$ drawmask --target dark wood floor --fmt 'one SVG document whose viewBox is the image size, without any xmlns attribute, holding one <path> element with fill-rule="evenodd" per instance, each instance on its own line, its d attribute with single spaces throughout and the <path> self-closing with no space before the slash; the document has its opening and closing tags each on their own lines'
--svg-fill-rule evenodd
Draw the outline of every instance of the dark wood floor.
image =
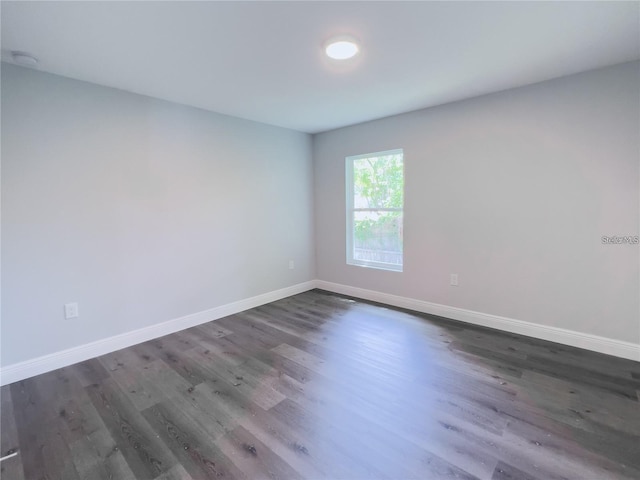
<svg viewBox="0 0 640 480">
<path fill-rule="evenodd" d="M 2 456 L 17 449 L 19 455 L 2 462 L 2 479 L 170 479 L 239 478 L 310 479 L 445 478 L 468 479 L 640 479 L 640 364 L 550 343 L 361 302 L 320 291 L 311 291 L 172 335 L 13 384 L 2 388 Z"/>
</svg>

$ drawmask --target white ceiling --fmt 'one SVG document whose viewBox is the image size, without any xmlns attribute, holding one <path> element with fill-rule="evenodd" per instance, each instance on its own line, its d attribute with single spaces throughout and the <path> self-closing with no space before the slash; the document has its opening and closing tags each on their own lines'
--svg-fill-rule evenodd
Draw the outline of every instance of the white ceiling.
<svg viewBox="0 0 640 480">
<path fill-rule="evenodd" d="M 38 58 L 40 70 L 279 126 L 312 133 L 457 100 L 640 58 L 640 2 L 179 2 L 2 2 L 2 58 L 10 62 L 10 50 L 26 51 Z M 348 33 L 361 41 L 361 55 L 341 64 L 323 57 L 323 43 L 331 36 Z"/>
</svg>

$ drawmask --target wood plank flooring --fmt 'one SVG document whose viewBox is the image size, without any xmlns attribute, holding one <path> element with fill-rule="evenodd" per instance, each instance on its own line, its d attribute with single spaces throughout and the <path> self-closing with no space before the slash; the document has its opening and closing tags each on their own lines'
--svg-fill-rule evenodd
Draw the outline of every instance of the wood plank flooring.
<svg viewBox="0 0 640 480">
<path fill-rule="evenodd" d="M 203 479 L 556 479 L 640 479 L 640 364 L 583 350 L 386 307 L 314 290 L 1 388 L 1 455 L 16 451 L 20 454 L 1 463 L 1 480 L 80 479 L 198 480 Z"/>
</svg>

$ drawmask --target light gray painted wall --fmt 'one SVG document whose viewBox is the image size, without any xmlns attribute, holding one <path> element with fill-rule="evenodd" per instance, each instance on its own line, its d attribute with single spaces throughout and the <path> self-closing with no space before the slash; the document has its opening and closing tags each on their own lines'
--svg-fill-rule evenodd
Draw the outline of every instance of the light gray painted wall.
<svg viewBox="0 0 640 480">
<path fill-rule="evenodd" d="M 315 278 L 311 137 L 305 134 L 194 109 L 2 63 L 2 365 L 7 365 L 289 286 Z M 80 318 L 64 320 L 63 303 L 79 301 Z M 288 270 L 288 259 L 294 259 L 297 268 Z"/>
<path fill-rule="evenodd" d="M 635 62 L 594 71 L 316 135 L 314 141 L 315 212 L 318 279 L 631 342 L 640 342 L 640 319 L 639 246 L 602 246 L 601 235 L 639 235 L 640 89 L 639 63 Z M 345 156 L 393 149 L 404 148 L 406 181 L 404 273 L 396 273 L 345 265 Z M 449 286 L 449 273 L 459 273 L 460 287 Z"/>
</svg>

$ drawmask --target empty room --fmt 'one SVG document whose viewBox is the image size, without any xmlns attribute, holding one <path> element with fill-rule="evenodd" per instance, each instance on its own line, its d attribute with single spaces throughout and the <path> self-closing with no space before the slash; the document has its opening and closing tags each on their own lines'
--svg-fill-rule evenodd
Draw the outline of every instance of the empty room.
<svg viewBox="0 0 640 480">
<path fill-rule="evenodd" d="M 640 2 L 212 1 L 1 1 L 1 171 L 0 478 L 4 480 L 396 479 L 569 480 L 632 480 L 640 477 Z"/>
</svg>

